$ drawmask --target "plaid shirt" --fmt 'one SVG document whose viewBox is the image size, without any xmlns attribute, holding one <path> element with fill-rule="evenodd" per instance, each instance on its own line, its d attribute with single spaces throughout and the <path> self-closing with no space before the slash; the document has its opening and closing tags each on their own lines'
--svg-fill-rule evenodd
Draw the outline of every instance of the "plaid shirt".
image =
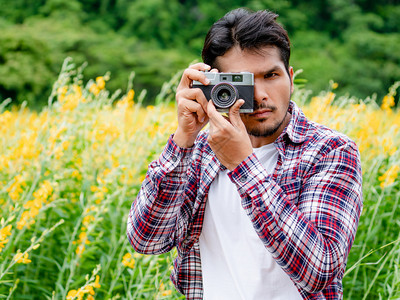
<svg viewBox="0 0 400 300">
<path fill-rule="evenodd" d="M 304 299 L 343 299 L 342 280 L 349 252 L 354 240 L 362 207 L 362 178 L 359 152 L 354 142 L 344 135 L 309 121 L 295 103 L 291 101 L 289 110 L 292 116 L 289 124 L 274 143 L 279 153 L 277 165 L 272 176 L 266 173 L 254 153 L 248 157 L 228 175 L 239 191 L 243 208 L 253 224 L 255 230 L 269 252 L 294 283 Z M 192 149 L 184 149 L 177 146 L 171 137 L 158 160 L 151 163 L 137 198 L 133 203 L 128 220 L 127 233 L 130 243 L 136 251 L 147 254 L 161 254 L 176 247 L 177 253 L 171 278 L 177 289 L 189 299 L 202 299 L 202 273 L 198 241 L 201 233 L 207 196 L 211 184 L 220 171 L 224 169 L 207 143 L 207 132 L 200 132 Z"/>
</svg>

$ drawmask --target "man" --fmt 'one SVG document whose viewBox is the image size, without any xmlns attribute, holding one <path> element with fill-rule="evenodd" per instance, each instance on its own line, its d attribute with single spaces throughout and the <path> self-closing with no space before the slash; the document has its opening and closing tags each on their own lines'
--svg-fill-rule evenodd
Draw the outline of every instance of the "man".
<svg viewBox="0 0 400 300">
<path fill-rule="evenodd" d="M 286 32 L 275 20 L 277 15 L 267 11 L 250 12 L 241 8 L 231 12 L 213 25 L 206 38 L 202 54 L 204 63 L 195 64 L 184 71 L 176 96 L 178 108 L 178 128 L 170 138 L 159 159 L 151 163 L 137 199 L 133 202 L 128 221 L 128 239 L 136 251 L 148 254 L 160 254 L 177 247 L 177 256 L 171 278 L 177 289 L 189 299 L 342 299 L 342 280 L 348 255 L 354 240 L 362 207 L 362 179 L 359 153 L 355 144 L 348 137 L 309 121 L 290 98 L 293 91 L 293 68 L 289 67 L 290 45 Z M 207 101 L 201 89 L 191 88 L 193 80 L 199 81 L 205 85 L 209 83 L 203 71 L 224 72 L 254 72 L 254 113 L 239 114 L 243 100 L 239 100 L 230 108 L 229 119 L 218 113 L 212 101 Z M 210 130 L 200 131 L 208 122 Z"/>
</svg>

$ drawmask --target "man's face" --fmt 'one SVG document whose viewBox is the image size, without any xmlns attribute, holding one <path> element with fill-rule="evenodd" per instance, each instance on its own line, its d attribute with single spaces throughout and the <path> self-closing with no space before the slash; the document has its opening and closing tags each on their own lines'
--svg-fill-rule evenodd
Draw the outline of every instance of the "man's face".
<svg viewBox="0 0 400 300">
<path fill-rule="evenodd" d="M 256 51 L 242 50 L 238 46 L 231 49 L 222 56 L 218 57 L 216 61 L 220 72 L 249 72 L 254 73 L 254 112 L 247 114 L 241 114 L 242 120 L 255 147 L 274 142 L 289 122 L 290 118 L 288 110 L 291 94 L 293 91 L 293 68 L 289 68 L 290 77 L 286 70 L 277 47 L 268 46 Z"/>
</svg>

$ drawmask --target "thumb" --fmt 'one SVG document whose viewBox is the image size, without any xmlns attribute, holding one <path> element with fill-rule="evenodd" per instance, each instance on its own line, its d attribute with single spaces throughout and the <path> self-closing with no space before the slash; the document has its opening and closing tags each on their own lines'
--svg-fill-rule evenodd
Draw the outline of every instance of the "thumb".
<svg viewBox="0 0 400 300">
<path fill-rule="evenodd" d="M 240 127 L 244 125 L 240 117 L 240 113 L 239 112 L 240 108 L 245 102 L 244 100 L 240 99 L 238 99 L 230 109 L 229 112 L 229 119 L 232 125 L 236 127 Z"/>
</svg>

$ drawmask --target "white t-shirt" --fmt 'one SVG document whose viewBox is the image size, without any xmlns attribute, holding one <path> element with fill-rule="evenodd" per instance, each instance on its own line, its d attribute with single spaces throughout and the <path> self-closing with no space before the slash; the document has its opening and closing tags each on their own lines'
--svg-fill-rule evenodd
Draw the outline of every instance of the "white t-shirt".
<svg viewBox="0 0 400 300">
<path fill-rule="evenodd" d="M 230 299 L 228 300 L 243 299 L 250 300 L 269 299 L 274 300 L 301 299 L 299 292 L 289 277 L 274 260 L 258 236 L 249 218 L 241 206 L 241 200 L 236 187 L 227 176 L 228 169 L 220 173 L 211 185 L 207 202 L 202 232 L 199 240 L 203 280 L 204 300 L 211 300 Z M 253 150 L 267 172 L 272 173 L 277 163 L 278 153 L 273 144 L 269 144 Z"/>
</svg>

